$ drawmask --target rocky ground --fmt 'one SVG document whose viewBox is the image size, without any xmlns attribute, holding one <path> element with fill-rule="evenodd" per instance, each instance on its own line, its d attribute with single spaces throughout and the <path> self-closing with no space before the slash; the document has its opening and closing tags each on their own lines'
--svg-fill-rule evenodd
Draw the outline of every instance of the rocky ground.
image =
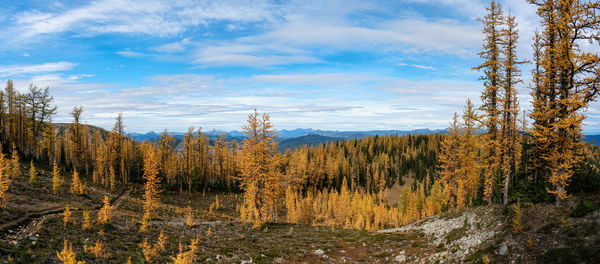
<svg viewBox="0 0 600 264">
<path fill-rule="evenodd" d="M 395 259 L 413 263 L 461 263 L 465 262 L 486 263 L 600 263 L 600 205 L 600 201 L 597 196 L 586 197 L 587 207 L 581 205 L 582 197 L 572 198 L 559 206 L 544 204 L 523 204 L 522 232 L 515 234 L 512 229 L 512 211 L 502 206 L 482 206 L 468 209 L 463 212 L 448 213 L 427 218 L 403 227 L 377 231 L 381 233 L 423 233 L 429 244 L 436 245 L 437 250 L 431 254 L 421 251 L 404 251 Z"/>
<path fill-rule="evenodd" d="M 187 244 L 194 237 L 201 237 L 199 260 L 203 263 L 465 263 L 596 263 L 600 252 L 600 198 L 592 196 L 587 198 L 586 206 L 581 206 L 580 198 L 574 198 L 560 206 L 523 204 L 523 233 L 514 235 L 511 231 L 511 212 L 501 206 L 484 206 L 428 218 L 403 227 L 375 232 L 339 229 L 323 226 L 316 227 L 278 223 L 267 224 L 262 229 L 254 229 L 249 225 L 237 221 L 236 205 L 241 197 L 235 194 L 219 194 L 222 207 L 217 210 L 208 210 L 218 194 L 181 194 L 165 191 L 161 196 L 161 204 L 158 217 L 152 221 L 150 232 L 138 233 L 141 210 L 142 187 L 112 190 L 86 182 L 88 194 L 81 196 L 69 195 L 65 186 L 61 195 L 51 195 L 49 173 L 44 169 L 37 184 L 30 187 L 24 175 L 12 188 L 9 208 L 0 211 L 0 259 L 5 263 L 59 263 L 55 253 L 62 248 L 63 239 L 68 239 L 76 250 L 78 259 L 91 263 L 125 263 L 130 256 L 134 263 L 145 263 L 139 244 L 146 238 L 154 242 L 161 231 L 168 236 L 166 250 L 151 263 L 167 263 L 178 251 L 179 243 Z M 97 209 L 105 193 L 109 195 L 116 207 L 112 224 L 96 225 L 86 230 L 81 229 L 82 209 Z M 93 244 L 100 240 L 108 247 L 109 257 L 99 258 L 84 250 L 84 246 Z M 62 210 L 67 203 L 72 207 L 76 224 L 62 226 Z M 194 226 L 185 226 L 181 209 L 189 205 L 194 209 Z"/>
</svg>

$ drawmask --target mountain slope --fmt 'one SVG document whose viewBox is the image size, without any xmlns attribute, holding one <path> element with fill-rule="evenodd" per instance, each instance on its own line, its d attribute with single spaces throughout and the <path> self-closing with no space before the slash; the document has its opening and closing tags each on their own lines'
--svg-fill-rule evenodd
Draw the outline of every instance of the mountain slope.
<svg viewBox="0 0 600 264">
<path fill-rule="evenodd" d="M 344 138 L 332 137 L 325 136 L 314 134 L 303 136 L 298 137 L 285 139 L 280 141 L 279 145 L 279 149 L 283 152 L 287 150 L 292 150 L 299 147 L 304 145 L 308 146 L 312 146 L 322 144 L 329 142 L 344 140 Z"/>
<path fill-rule="evenodd" d="M 574 197 L 557 206 L 552 204 L 522 204 L 521 232 L 515 234 L 512 229 L 513 225 L 513 212 L 499 205 L 481 206 L 467 209 L 461 212 L 452 212 L 430 217 L 402 227 L 377 231 L 381 233 L 401 234 L 406 233 L 420 233 L 428 238 L 428 244 L 437 246 L 437 250 L 433 252 L 425 250 L 405 250 L 395 257 L 407 263 L 597 263 L 597 256 L 600 256 L 600 209 L 600 201 L 597 196 L 588 198 L 584 209 L 579 201 L 584 197 Z"/>
</svg>

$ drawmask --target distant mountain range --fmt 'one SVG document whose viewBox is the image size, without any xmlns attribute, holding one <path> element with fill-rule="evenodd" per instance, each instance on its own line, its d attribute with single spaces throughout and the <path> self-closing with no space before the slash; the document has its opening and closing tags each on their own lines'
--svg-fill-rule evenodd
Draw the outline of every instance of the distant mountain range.
<svg viewBox="0 0 600 264">
<path fill-rule="evenodd" d="M 293 149 L 303 145 L 316 145 L 328 142 L 350 139 L 357 139 L 372 136 L 401 135 L 412 134 L 423 134 L 446 133 L 447 129 L 434 130 L 428 129 L 406 130 L 381 130 L 359 131 L 343 131 L 321 130 L 299 128 L 290 130 L 278 130 L 279 135 L 278 138 L 280 141 L 280 148 L 283 152 L 287 149 Z M 203 133 L 205 133 L 211 141 L 217 140 L 222 135 L 226 135 L 226 141 L 231 141 L 235 140 L 240 142 L 246 135 L 241 131 L 210 130 Z M 126 133 L 132 139 L 140 142 L 145 141 L 149 141 L 154 142 L 160 139 L 161 133 L 151 132 L 145 133 Z M 169 132 L 167 133 L 175 138 L 175 146 L 179 145 L 185 134 L 184 132 Z"/>
<path fill-rule="evenodd" d="M 359 131 L 348 131 L 326 130 L 321 130 L 298 128 L 299 129 L 285 130 L 279 130 L 279 139 L 283 140 L 285 139 L 294 138 L 311 135 L 318 135 L 328 137 L 347 139 L 362 138 L 369 136 L 373 136 L 417 134 L 447 133 L 447 129 L 432 130 L 430 129 L 402 130 L 381 130 Z M 233 131 L 212 130 L 204 132 L 210 139 L 217 138 L 224 134 L 229 138 L 242 138 L 246 135 L 241 131 Z M 129 133 L 126 135 L 137 141 L 143 141 L 147 140 L 154 141 L 160 139 L 160 134 L 153 131 L 146 133 Z M 177 138 L 182 138 L 186 134 L 183 132 L 167 132 L 171 135 Z"/>
<path fill-rule="evenodd" d="M 592 143 L 595 145 L 600 145 L 600 135 L 585 135 L 583 139 L 583 141 L 587 142 Z"/>
<path fill-rule="evenodd" d="M 405 130 L 380 130 L 358 131 L 349 131 L 323 130 L 298 128 L 290 130 L 278 130 L 280 143 L 280 148 L 283 152 L 287 149 L 294 149 L 303 145 L 316 145 L 324 143 L 350 139 L 358 139 L 370 136 L 402 135 L 413 134 L 443 134 L 448 132 L 448 129 L 439 129 L 435 130 L 427 129 Z M 242 131 L 233 131 L 211 130 L 204 132 L 211 142 L 224 135 L 226 136 L 226 141 L 242 141 L 245 135 Z M 126 133 L 132 139 L 140 142 L 145 141 L 149 141 L 154 142 L 160 139 L 161 133 L 151 132 L 145 133 Z M 584 141 L 592 143 L 596 145 L 600 145 L 600 135 L 586 135 Z M 167 132 L 176 139 L 175 146 L 179 145 L 185 134 L 184 132 Z"/>
</svg>

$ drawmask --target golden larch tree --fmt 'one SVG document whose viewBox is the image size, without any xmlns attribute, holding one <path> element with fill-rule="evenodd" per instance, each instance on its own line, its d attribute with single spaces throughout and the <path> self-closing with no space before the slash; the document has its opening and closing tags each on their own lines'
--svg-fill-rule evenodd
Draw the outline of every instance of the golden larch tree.
<svg viewBox="0 0 600 264">
<path fill-rule="evenodd" d="M 474 68 L 483 72 L 482 80 L 484 80 L 484 90 L 481 96 L 482 103 L 481 108 L 484 112 L 482 118 L 482 122 L 486 130 L 486 149 L 483 159 L 485 161 L 484 182 L 484 198 L 488 203 L 492 203 L 493 184 L 500 168 L 500 162 L 499 149 L 500 145 L 499 128 L 499 118 L 500 112 L 498 108 L 499 98 L 499 90 L 502 85 L 502 69 L 501 50 L 502 34 L 501 29 L 504 22 L 504 18 L 501 6 L 496 1 L 492 0 L 490 6 L 487 8 L 488 14 L 480 20 L 484 26 L 483 31 L 485 38 L 482 50 L 479 54 L 485 62 Z"/>
<path fill-rule="evenodd" d="M 112 218 L 113 212 L 113 207 L 110 203 L 110 199 L 106 194 L 103 199 L 103 205 L 100 209 L 97 216 L 97 220 L 99 224 L 101 224 L 110 223 Z"/>
<path fill-rule="evenodd" d="M 145 180 L 144 188 L 145 186 L 143 209 L 142 223 L 140 229 L 141 232 L 145 232 L 148 227 L 150 219 L 155 216 L 155 211 L 158 207 L 160 202 L 159 197 L 160 191 L 160 182 L 158 164 L 158 158 L 154 146 L 149 145 L 145 147 L 144 168 L 143 166 L 144 172 L 143 177 Z"/>
<path fill-rule="evenodd" d="M 79 173 L 75 170 L 73 173 L 72 180 L 72 184 L 70 188 L 70 190 L 71 194 L 78 195 L 83 195 L 85 191 L 85 188 L 79 176 Z"/>
<path fill-rule="evenodd" d="M 62 182 L 58 165 L 56 161 L 54 161 L 53 163 L 53 167 L 52 176 L 53 174 L 52 180 L 52 184 L 53 194 L 57 194 L 60 193 L 61 185 Z"/>
<path fill-rule="evenodd" d="M 278 143 L 275 139 L 277 135 L 272 125 L 268 114 L 260 114 L 256 110 L 248 116 L 248 124 L 244 126 L 246 136 L 240 151 L 240 174 L 238 178 L 240 181 L 240 186 L 244 193 L 244 199 L 240 209 L 240 213 L 242 221 L 252 222 L 256 228 L 266 222 L 276 220 L 279 207 L 281 192 L 281 175 L 279 170 L 280 158 L 278 147 Z"/>
<path fill-rule="evenodd" d="M 113 255 L 108 251 L 108 249 L 105 244 L 101 241 L 100 240 L 96 240 L 95 244 L 92 246 L 84 246 L 84 251 L 92 254 L 97 258 L 109 258 Z"/>
<path fill-rule="evenodd" d="M 465 197 L 463 200 L 465 205 L 471 206 L 477 197 L 480 185 L 480 161 L 478 156 L 478 152 L 480 148 L 477 133 L 478 128 L 477 121 L 479 117 L 475 110 L 474 106 L 470 100 L 467 100 L 465 108 L 462 115 L 463 125 L 462 133 L 460 142 L 461 144 L 458 154 L 460 162 L 460 173 L 464 186 L 464 193 Z"/>
<path fill-rule="evenodd" d="M 191 240 L 187 250 L 184 250 L 180 243 L 180 246 L 179 253 L 174 257 L 171 258 L 172 260 L 171 264 L 192 264 L 196 262 L 198 258 L 197 254 L 199 251 L 199 247 L 200 239 L 196 237 L 197 238 L 195 238 Z"/>
<path fill-rule="evenodd" d="M 517 65 L 524 63 L 518 60 L 517 55 L 518 34 L 517 25 L 513 16 L 508 15 L 506 18 L 506 26 L 502 31 L 502 38 L 503 70 L 504 70 L 502 86 L 502 92 L 500 103 L 502 105 L 500 123 L 500 138 L 501 142 L 499 151 L 501 156 L 500 160 L 503 177 L 503 205 L 508 204 L 509 190 L 511 179 L 514 175 L 517 168 L 517 161 L 519 146 L 517 121 L 519 109 L 517 94 L 518 93 L 516 85 L 521 82 L 520 78 L 521 72 Z"/>
<path fill-rule="evenodd" d="M 11 167 L 8 160 L 6 160 L 5 156 L 2 152 L 1 147 L 0 148 L 0 208 L 4 208 L 7 206 L 8 202 L 8 191 L 12 183 L 10 168 Z"/>
<path fill-rule="evenodd" d="M 72 246 L 65 238 L 63 248 L 61 251 L 57 251 L 56 254 L 59 260 L 64 264 L 85 264 L 85 262 L 83 261 L 77 261 L 76 257 L 76 253 L 73 251 Z"/>
<path fill-rule="evenodd" d="M 82 213 L 83 220 L 82 223 L 82 229 L 86 230 L 91 228 L 93 223 L 92 220 L 91 214 L 90 210 L 84 210 Z"/>
<path fill-rule="evenodd" d="M 30 185 L 34 185 L 36 183 L 37 179 L 37 171 L 33 162 L 33 160 L 30 161 L 29 176 L 29 183 Z"/>
<path fill-rule="evenodd" d="M 18 179 L 21 175 L 22 173 L 20 163 L 20 157 L 16 148 L 15 144 L 12 145 L 11 156 L 11 170 L 12 178 L 14 179 Z"/>
<path fill-rule="evenodd" d="M 166 250 L 167 238 L 166 234 L 162 231 L 161 231 L 157 239 L 156 243 L 153 244 L 149 242 L 147 238 L 144 239 L 142 243 L 139 244 L 140 248 L 142 249 L 142 253 L 146 262 L 151 263 L 154 258 L 158 256 Z"/>
<path fill-rule="evenodd" d="M 71 209 L 69 205 L 67 205 L 64 210 L 63 213 L 63 226 L 67 227 L 66 226 L 70 223 L 73 223 L 74 221 L 74 219 L 72 217 L 72 213 Z"/>
<path fill-rule="evenodd" d="M 538 83 L 535 92 L 541 94 L 535 96 L 533 104 L 534 109 L 531 115 L 535 122 L 531 133 L 534 139 L 534 143 L 541 143 L 546 147 L 547 154 L 543 156 L 546 174 L 550 185 L 548 192 L 554 195 L 557 203 L 568 197 L 567 188 L 576 166 L 581 160 L 581 150 L 583 149 L 581 125 L 585 117 L 582 113 L 587 107 L 590 102 L 596 99 L 600 85 L 600 58 L 598 54 L 582 48 L 582 43 L 590 43 L 598 46 L 599 38 L 600 20 L 597 15 L 600 10 L 600 2 L 593 1 L 572 0 L 568 1 L 544 0 L 529 0 L 530 3 L 537 5 L 542 27 L 539 64 L 538 72 L 534 76 Z"/>
</svg>

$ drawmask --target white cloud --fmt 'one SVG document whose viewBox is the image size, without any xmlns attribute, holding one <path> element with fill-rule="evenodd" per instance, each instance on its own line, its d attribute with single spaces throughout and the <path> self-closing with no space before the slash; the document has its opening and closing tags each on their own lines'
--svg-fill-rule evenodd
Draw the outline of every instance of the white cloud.
<svg viewBox="0 0 600 264">
<path fill-rule="evenodd" d="M 151 52 L 124 50 L 116 53 L 122 56 L 138 58 L 143 57 L 172 60 L 174 57 L 164 57 L 159 53 L 181 55 L 180 61 L 187 60 L 204 67 L 217 66 L 246 66 L 267 67 L 277 65 L 312 63 L 321 63 L 327 55 L 338 52 L 353 51 L 362 51 L 378 53 L 392 52 L 450 54 L 464 57 L 473 56 L 480 43 L 480 28 L 475 23 L 443 18 L 424 18 L 420 14 L 404 15 L 405 9 L 388 10 L 387 5 L 372 1 L 291 1 L 280 5 L 267 0 L 245 1 L 204 1 L 182 0 L 170 1 L 148 0 L 98 0 L 82 6 L 57 12 L 30 11 L 14 15 L 15 25 L 10 29 L 20 39 L 34 40 L 41 36 L 49 36 L 64 33 L 85 37 L 109 33 L 136 35 L 143 34 L 161 37 L 183 35 L 180 41 L 167 43 L 147 48 Z M 251 25 L 251 34 L 233 34 L 223 39 L 209 37 L 194 41 L 186 37 L 187 29 L 208 28 L 211 24 L 230 32 Z M 414 1 L 458 6 L 470 1 L 450 0 L 412 0 Z M 372 11 L 391 17 L 383 19 L 373 16 Z"/>
<path fill-rule="evenodd" d="M 43 12 L 35 10 L 16 14 L 14 18 L 16 22 L 17 30 L 21 33 L 21 37 L 29 39 L 41 35 L 57 33 L 70 32 L 80 35 L 92 35 L 110 33 L 137 34 L 145 34 L 155 36 L 171 36 L 184 31 L 190 27 L 201 26 L 213 21 L 225 20 L 243 22 L 254 22 L 272 19 L 271 11 L 264 8 L 269 4 L 265 1 L 205 1 L 183 0 L 171 1 L 149 0 L 98 0 L 83 6 L 56 13 Z"/>
<path fill-rule="evenodd" d="M 157 46 L 150 48 L 152 50 L 157 52 L 172 53 L 181 52 L 185 51 L 187 46 L 191 44 L 191 42 L 189 38 L 185 38 L 180 41 L 165 44 Z"/>
<path fill-rule="evenodd" d="M 253 76 L 250 80 L 258 82 L 275 83 L 302 84 L 329 85 L 352 82 L 372 81 L 378 79 L 377 77 L 371 76 L 347 73 L 317 73 L 309 74 L 306 73 L 302 74 L 262 74 Z"/>
<path fill-rule="evenodd" d="M 393 129 L 446 128 L 453 112 L 461 112 L 467 98 L 477 102 L 481 91 L 480 82 L 443 79 L 418 80 L 371 74 L 356 74 L 340 72 L 325 73 L 265 74 L 242 78 L 225 79 L 203 74 L 156 75 L 149 78 L 151 85 L 118 90 L 117 85 L 86 83 L 81 78 L 89 76 L 64 76 L 57 74 L 45 74 L 26 79 L 15 79 L 17 89 L 25 89 L 30 83 L 43 87 L 49 86 L 59 108 L 59 115 L 54 119 L 58 122 L 70 122 L 69 111 L 76 105 L 83 105 L 85 109 L 84 122 L 108 128 L 113 125 L 115 116 L 120 112 L 124 112 L 128 131 L 142 132 L 167 128 L 172 131 L 184 131 L 189 124 L 207 129 L 239 129 L 244 124 L 247 114 L 254 108 L 271 113 L 275 125 L 278 129 L 304 127 L 327 129 Z M 585 122 L 595 128 L 598 121 L 597 115 L 591 115 Z M 590 113 L 597 113 L 596 105 L 591 105 Z M 301 93 L 297 93 L 298 87 L 302 87 Z"/>
<path fill-rule="evenodd" d="M 430 70 L 437 70 L 437 68 L 430 66 L 414 64 L 400 63 L 396 64 L 399 66 L 406 66 L 413 67 L 421 69 Z"/>
<path fill-rule="evenodd" d="M 285 22 L 278 24 L 271 30 L 262 34 L 242 37 L 236 39 L 198 43 L 196 51 L 192 53 L 194 63 L 206 66 L 270 66 L 274 65 L 322 62 L 323 55 L 346 51 L 388 52 L 449 54 L 464 57 L 472 57 L 480 45 L 480 28 L 476 25 L 463 23 L 453 20 L 441 20 L 433 21 L 418 19 L 400 19 L 382 22 L 369 27 L 352 24 L 346 21 L 339 21 L 319 20 L 308 15 L 304 16 L 297 15 L 287 17 Z"/>
<path fill-rule="evenodd" d="M 485 6 L 487 6 L 483 4 L 488 2 L 476 0 L 405 0 L 408 2 L 427 4 L 434 6 L 437 8 L 442 8 L 441 5 L 443 5 L 443 8 L 451 8 L 464 14 L 466 14 L 472 18 L 476 18 L 481 16 L 485 11 Z"/>
<path fill-rule="evenodd" d="M 124 57 L 135 58 L 139 58 L 148 56 L 149 55 L 140 52 L 136 52 L 127 50 L 122 50 L 124 51 L 117 51 L 116 53 Z"/>
<path fill-rule="evenodd" d="M 40 86 L 50 86 L 60 112 L 55 120 L 59 122 L 67 122 L 71 119 L 68 114 L 74 105 L 83 105 L 85 109 L 84 121 L 110 129 L 113 124 L 116 113 L 124 112 L 127 126 L 131 131 L 161 130 L 167 128 L 173 131 L 182 131 L 190 125 L 224 129 L 239 129 L 244 124 L 247 114 L 254 108 L 271 113 L 277 128 L 291 128 L 309 126 L 326 129 L 356 129 L 445 127 L 450 113 L 461 109 L 466 94 L 471 94 L 472 87 L 459 82 L 447 84 L 443 80 L 427 82 L 412 81 L 386 76 L 334 72 L 330 73 L 276 74 L 254 76 L 247 78 L 221 79 L 210 75 L 196 74 L 157 75 L 149 78 L 151 85 L 117 90 L 116 85 L 87 83 L 82 81 L 83 76 L 64 76 L 56 74 L 39 75 L 28 79 L 15 79 L 15 86 L 25 89 L 30 83 Z M 304 87 L 301 93 L 293 93 L 298 87 Z M 388 88 L 387 83 L 396 83 Z"/>
<path fill-rule="evenodd" d="M 40 64 L 30 65 L 0 65 L 0 77 L 5 77 L 18 76 L 28 74 L 36 74 L 48 72 L 52 72 L 67 71 L 72 69 L 76 64 L 74 63 L 62 61 L 63 62 L 57 62 Z"/>
</svg>

